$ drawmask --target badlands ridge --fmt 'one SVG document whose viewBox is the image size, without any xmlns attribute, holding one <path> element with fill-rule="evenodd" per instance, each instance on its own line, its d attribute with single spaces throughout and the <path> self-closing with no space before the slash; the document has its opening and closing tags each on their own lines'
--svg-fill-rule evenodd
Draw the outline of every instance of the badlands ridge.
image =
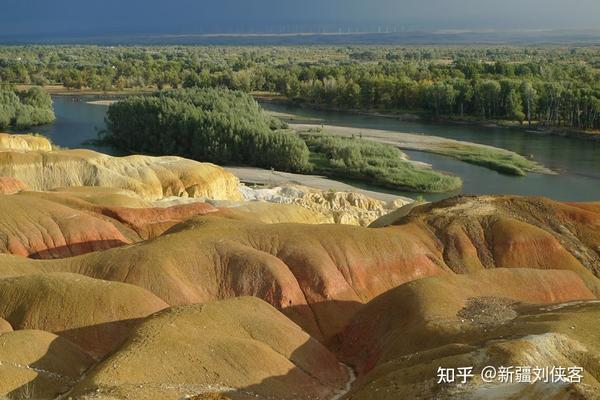
<svg viewBox="0 0 600 400">
<path fill-rule="evenodd" d="M 596 329 L 600 314 L 600 203 L 568 204 L 545 199 L 510 196 L 459 197 L 432 204 L 378 201 L 361 194 L 317 190 L 292 184 L 273 188 L 253 188 L 241 185 L 236 177 L 217 166 L 174 157 L 133 156 L 117 158 L 85 150 L 56 150 L 42 137 L 0 135 L 0 399 L 326 399 L 381 399 L 596 398 L 600 390 L 600 330 Z M 489 384 L 476 375 L 487 365 L 580 366 L 585 369 L 580 383 Z M 474 366 L 475 377 L 466 384 L 437 384 L 437 368 Z"/>
</svg>

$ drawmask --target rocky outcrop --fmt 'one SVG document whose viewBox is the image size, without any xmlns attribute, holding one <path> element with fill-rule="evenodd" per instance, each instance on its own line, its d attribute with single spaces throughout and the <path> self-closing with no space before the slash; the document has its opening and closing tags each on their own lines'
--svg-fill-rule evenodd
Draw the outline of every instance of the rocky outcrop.
<svg viewBox="0 0 600 400">
<path fill-rule="evenodd" d="M 96 365 L 73 392 L 73 398 L 121 398 L 121 392 L 132 398 L 182 398 L 186 396 L 225 396 L 233 398 L 305 398 L 304 391 L 314 398 L 336 398 L 341 372 L 325 345 L 360 373 L 347 399 L 384 399 L 409 398 L 420 392 L 424 397 L 451 398 L 454 392 L 474 397 L 491 389 L 477 381 L 459 388 L 435 384 L 437 366 L 492 365 L 537 361 L 551 365 L 586 365 L 590 387 L 594 388 L 598 361 L 583 350 L 598 351 L 596 298 L 600 292 L 597 269 L 600 264 L 600 207 L 596 204 L 566 204 L 538 198 L 514 197 L 463 197 L 418 206 L 391 217 L 382 229 L 330 224 L 300 224 L 295 221 L 319 214 L 296 205 L 256 202 L 210 205 L 196 201 L 146 200 L 126 190 L 91 189 L 2 195 L 4 230 L 28 249 L 30 232 L 39 232 L 43 239 L 55 224 L 66 243 L 79 232 L 106 232 L 104 222 L 130 242 L 125 245 L 60 259 L 35 260 L 10 254 L 0 255 L 0 316 L 14 329 L 43 328 L 75 343 L 98 359 L 111 354 Z M 84 228 L 66 225 L 73 215 L 86 219 L 77 220 Z M 261 300 L 220 300 L 251 295 Z M 533 399 L 544 388 L 531 385 Z M 146 316 L 171 305 L 156 316 Z M 142 324 L 134 331 L 133 322 Z M 51 245 L 54 240 L 39 241 Z"/>
<path fill-rule="evenodd" d="M 436 204 L 416 207 L 398 226 L 376 229 L 339 225 L 265 224 L 249 218 L 234 218 L 221 212 L 194 217 L 173 227 L 160 236 L 137 244 L 62 260 L 25 263 L 7 259 L 2 267 L 13 275 L 23 271 L 70 272 L 106 280 L 124 282 L 145 288 L 171 305 L 191 304 L 247 295 L 260 297 L 278 308 L 317 339 L 328 341 L 338 334 L 364 303 L 387 291 L 412 280 L 451 272 L 460 274 L 495 268 L 561 269 L 575 271 L 596 296 L 600 291 L 600 284 L 595 275 L 598 258 L 596 236 L 600 226 L 595 222 L 596 214 L 584 209 L 544 200 L 523 198 L 484 198 L 456 199 Z M 547 207 L 544 213 L 565 228 L 560 231 L 554 222 L 535 221 L 534 205 Z M 567 236 L 566 231 L 579 233 Z"/>
<path fill-rule="evenodd" d="M 0 318 L 0 334 L 1 334 L 14 331 L 13 330 L 12 327 L 9 322 L 4 319 Z"/>
<path fill-rule="evenodd" d="M 87 150 L 64 150 L 48 152 L 36 151 L 28 152 L 0 151 L 0 176 L 7 176 L 22 180 L 31 190 L 44 191 L 66 187 L 94 186 L 109 187 L 130 190 L 147 200 L 159 200 L 170 196 L 230 200 L 241 200 L 237 178 L 216 165 L 198 162 L 177 157 L 157 157 L 141 156 L 113 157 Z"/>
<path fill-rule="evenodd" d="M 147 202 L 135 197 L 102 189 L 89 191 L 26 192 L 11 196 L 0 196 L 0 211 L 4 217 L 0 221 L 0 253 L 14 254 L 34 258 L 62 258 L 125 245 L 157 237 L 175 225 L 192 217 L 202 215 L 217 215 L 224 218 L 275 223 L 288 222 L 323 223 L 327 221 L 322 215 L 298 206 L 260 202 L 236 203 L 227 202 L 218 208 L 206 203 L 196 200 L 166 207 L 160 202 Z M 89 195 L 98 192 L 100 196 L 90 203 Z M 116 205 L 106 206 L 101 204 L 125 204 L 131 206 L 125 207 Z M 180 202 L 168 202 L 174 205 Z"/>
<path fill-rule="evenodd" d="M 77 386 L 72 395 L 80 399 L 95 398 L 99 394 L 109 397 L 114 394 L 141 400 L 190 398 L 196 395 L 215 396 L 219 393 L 237 398 L 318 399 L 331 398 L 344 387 L 349 378 L 348 373 L 328 350 L 268 304 L 255 298 L 239 298 L 230 300 L 202 305 L 178 307 L 161 312 L 144 322 L 117 352 L 93 368 Z"/>
<path fill-rule="evenodd" d="M 295 185 L 258 189 L 240 188 L 237 178 L 217 166 L 174 157 L 133 156 L 118 158 L 82 150 L 54 151 L 38 137 L 0 135 L 0 396 L 12 398 L 144 399 L 221 398 L 307 399 L 488 398 L 552 398 L 576 394 L 591 399 L 598 390 L 600 338 L 597 327 L 600 306 L 600 203 L 559 203 L 547 199 L 510 196 L 459 197 L 431 204 L 377 201 L 361 194 L 316 190 Z M 584 385 L 488 385 L 476 377 L 463 385 L 437 385 L 437 368 L 472 365 L 476 376 L 485 365 L 531 365 L 584 366 Z M 359 376 L 350 388 L 353 376 L 338 360 L 351 365 Z"/>
<path fill-rule="evenodd" d="M 251 188 L 243 186 L 241 190 L 246 200 L 257 200 L 275 203 L 294 204 L 318 213 L 324 216 L 327 222 L 332 223 L 366 226 L 377 219 L 407 204 L 407 201 L 401 198 L 387 202 L 371 198 L 363 194 L 355 192 L 346 192 L 324 191 L 298 185 L 288 185 L 269 188 Z"/>
<path fill-rule="evenodd" d="M 392 225 L 401 220 L 412 212 L 412 210 L 424 204 L 423 202 L 416 201 L 411 203 L 403 205 L 390 213 L 382 216 L 377 219 L 370 224 L 369 225 L 370 228 L 379 228 L 386 227 Z"/>
<path fill-rule="evenodd" d="M 342 347 L 340 351 L 343 360 L 353 365 L 361 375 L 367 373 L 375 366 L 406 355 L 452 343 L 457 336 L 467 337 L 510 321 L 518 315 L 512 309 L 517 303 L 540 304 L 553 304 L 573 301 L 592 300 L 596 298 L 577 274 L 570 271 L 549 270 L 545 271 L 526 269 L 496 269 L 461 275 L 450 274 L 417 280 L 400 286 L 387 292 L 368 303 L 353 319 L 341 336 Z"/>
<path fill-rule="evenodd" d="M 167 304 L 142 288 L 122 283 L 96 280 L 80 275 L 60 273 L 56 274 L 38 274 L 0 279 L 0 317 L 6 319 L 15 330 L 27 330 L 34 329 L 52 332 L 77 344 L 91 356 L 99 358 L 112 351 L 126 338 L 129 331 L 138 320 L 167 307 Z"/>
<path fill-rule="evenodd" d="M 0 177 L 0 195 L 8 195 L 17 193 L 26 190 L 27 186 L 22 182 L 17 179 L 9 177 Z"/>
<path fill-rule="evenodd" d="M 29 134 L 14 134 L 0 133 L 0 151 L 12 150 L 23 151 L 45 151 L 47 152 L 52 151 L 52 144 L 49 139 L 39 135 Z"/>
<path fill-rule="evenodd" d="M 407 204 L 402 200 L 398 200 L 388 203 L 378 200 L 370 198 L 363 194 L 351 192 L 310 192 L 295 200 L 294 203 L 306 208 L 314 210 L 331 217 L 334 223 L 367 226 L 374 220 L 390 211 Z"/>
<path fill-rule="evenodd" d="M 0 252 L 35 258 L 61 258 L 114 247 L 132 243 L 134 237 L 122 227 L 115 224 L 100 215 L 80 209 L 76 209 L 34 197 L 21 195 L 0 196 Z"/>
<path fill-rule="evenodd" d="M 600 337 L 593 327 L 600 312 L 600 305 L 576 274 L 567 271 L 507 270 L 500 269 L 472 274 L 429 278 L 403 285 L 375 299 L 359 312 L 342 336 L 341 358 L 358 368 L 359 376 L 348 397 L 354 399 L 393 399 L 410 397 L 418 393 L 425 398 L 451 399 L 458 398 L 526 398 L 531 399 L 564 398 L 594 398 L 593 394 L 600 388 L 594 374 L 600 366 L 595 355 Z M 481 370 L 488 365 L 498 369 L 502 366 L 563 367 L 584 366 L 582 384 L 563 384 L 547 385 L 542 381 L 523 384 L 493 382 L 487 384 L 481 380 Z M 473 377 L 465 384 L 438 384 L 438 368 L 456 368 L 473 366 Z"/>
<path fill-rule="evenodd" d="M 441 245 L 444 262 L 449 268 L 458 273 L 472 272 L 486 268 L 503 267 L 510 268 L 565 269 L 577 272 L 596 295 L 600 294 L 597 278 L 600 274 L 600 213 L 596 204 L 576 204 L 562 203 L 543 198 L 511 196 L 481 196 L 477 197 L 459 197 L 416 207 L 408 215 L 391 222 L 402 230 L 410 226 L 433 233 Z"/>
<path fill-rule="evenodd" d="M 145 240 L 157 237 L 175 225 L 185 220 L 194 216 L 218 213 L 218 209 L 206 203 L 197 202 L 186 204 L 163 208 L 137 208 L 115 207 L 102 207 L 96 210 L 101 214 L 111 218 L 124 224 L 135 231 L 143 240 Z"/>
<path fill-rule="evenodd" d="M 91 186 L 80 186 L 82 187 L 72 186 L 74 187 L 58 188 L 45 192 L 30 192 L 30 195 L 56 201 L 62 204 L 70 204 L 76 200 L 80 200 L 90 204 L 107 207 L 113 207 L 140 208 L 157 207 L 164 204 L 164 207 L 181 204 L 182 203 L 166 204 L 165 200 L 153 201 L 146 200 L 136 193 L 130 190 L 111 187 Z M 198 199 L 183 198 L 177 197 L 176 199 L 181 202 L 190 201 L 198 201 Z"/>
<path fill-rule="evenodd" d="M 398 285 L 422 277 L 443 273 L 443 263 L 432 237 L 419 231 L 374 230 L 344 225 L 266 224 L 251 221 L 225 219 L 216 215 L 193 218 L 176 226 L 158 238 L 138 244 L 63 260 L 37 262 L 33 265 L 37 270 L 71 272 L 107 280 L 125 282 L 145 288 L 172 305 L 189 304 L 247 295 L 260 297 L 278 308 L 314 336 L 321 339 L 329 338 L 341 330 L 361 304 Z M 15 269 L 30 268 L 19 262 Z M 4 265 L 9 266 L 14 262 L 7 260 Z"/>
<path fill-rule="evenodd" d="M 275 203 L 260 201 L 234 202 L 216 202 L 212 201 L 210 202 L 219 208 L 219 215 L 227 218 L 266 223 L 270 224 L 277 223 L 321 224 L 331 223 L 331 220 L 327 216 L 295 204 Z"/>
<path fill-rule="evenodd" d="M 79 348 L 67 340 L 50 333 L 36 330 L 21 330 L 0 335 L 0 396 L 17 399 L 53 399 L 69 390 L 79 380 L 81 375 L 92 365 L 93 360 Z"/>
</svg>

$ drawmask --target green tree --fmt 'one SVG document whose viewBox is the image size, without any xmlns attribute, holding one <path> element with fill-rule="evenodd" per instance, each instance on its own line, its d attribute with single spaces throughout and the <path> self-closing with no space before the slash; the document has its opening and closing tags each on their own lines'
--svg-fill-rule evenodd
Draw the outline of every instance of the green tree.
<svg viewBox="0 0 600 400">
<path fill-rule="evenodd" d="M 537 99 L 538 101 L 537 93 L 530 81 L 523 81 L 521 84 L 519 89 L 525 113 L 529 126 L 531 127 L 532 117 L 537 107 Z"/>
</svg>

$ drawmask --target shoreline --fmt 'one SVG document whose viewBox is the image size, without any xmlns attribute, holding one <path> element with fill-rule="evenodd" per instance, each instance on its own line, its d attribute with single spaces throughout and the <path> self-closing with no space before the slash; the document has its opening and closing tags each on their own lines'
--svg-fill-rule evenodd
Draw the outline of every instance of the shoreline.
<svg viewBox="0 0 600 400">
<path fill-rule="evenodd" d="M 90 101 L 86 102 L 87 104 L 94 105 L 105 106 L 109 106 L 119 101 L 120 100 L 96 100 L 94 101 Z"/>
<path fill-rule="evenodd" d="M 515 152 L 505 149 L 488 145 L 430 135 L 423 135 L 387 130 L 330 125 L 325 121 L 294 121 L 286 121 L 291 129 L 299 134 L 330 134 L 343 137 L 359 137 L 381 143 L 394 146 L 401 150 L 418 151 L 440 155 L 493 170 L 510 176 L 523 176 L 529 173 L 535 173 L 551 175 L 555 176 L 556 172 L 533 160 L 527 158 Z M 273 113 L 281 118 L 281 114 Z"/>
<path fill-rule="evenodd" d="M 417 112 L 406 112 L 395 114 L 391 112 L 338 109 L 334 107 L 326 107 L 306 104 L 301 102 L 297 102 L 280 96 L 275 97 L 256 94 L 252 94 L 256 101 L 287 106 L 292 106 L 307 110 L 326 112 L 332 112 L 392 119 L 402 121 L 418 121 L 432 123 L 475 126 L 485 128 L 514 129 L 522 131 L 530 134 L 560 136 L 596 142 L 600 142 L 600 132 L 594 133 L 573 129 L 553 127 L 542 128 L 535 125 L 530 126 L 525 124 L 512 124 L 507 120 L 505 125 L 497 120 L 478 120 L 445 118 L 435 119 L 429 116 L 421 114 Z"/>
<path fill-rule="evenodd" d="M 338 109 L 334 107 L 327 107 L 312 105 L 294 101 L 280 95 L 267 95 L 263 93 L 249 92 L 257 101 L 298 107 L 307 110 L 337 112 L 342 113 L 394 119 L 402 121 L 420 121 L 432 123 L 444 123 L 458 125 L 467 125 L 485 128 L 516 129 L 530 134 L 543 135 L 548 135 L 600 142 L 600 132 L 594 133 L 575 129 L 554 127 L 541 127 L 536 125 L 514 124 L 509 121 L 459 119 L 447 117 L 436 119 L 418 112 L 408 112 L 394 113 L 371 110 L 356 110 Z M 99 98 L 106 97 L 116 97 L 148 94 L 156 92 L 159 88 L 145 88 L 125 90 L 116 90 L 102 91 L 90 89 L 68 89 L 62 86 L 51 85 L 42 87 L 51 95 L 60 96 L 90 96 Z M 25 90 L 33 85 L 17 85 L 18 90 Z M 104 105 L 93 101 L 91 104 Z"/>
<path fill-rule="evenodd" d="M 392 145 L 402 150 L 422 151 L 437 154 L 494 170 L 507 175 L 522 176 L 531 173 L 554 174 L 551 170 L 536 162 L 511 151 L 491 146 L 465 141 L 461 141 L 428 135 L 424 136 L 400 132 L 368 129 L 360 129 L 349 127 L 344 128 L 327 125 L 326 131 L 332 131 L 339 136 L 361 136 L 365 133 L 366 138 L 385 144 Z M 267 113 L 277 116 L 288 123 L 299 134 L 308 133 L 314 128 L 324 127 L 327 121 L 323 119 L 313 118 L 304 118 L 300 115 L 269 111 Z M 78 99 L 92 105 L 109 106 L 119 99 L 104 99 L 100 96 L 96 96 L 96 100 Z M 386 115 L 370 114 L 374 115 L 386 117 Z"/>
<path fill-rule="evenodd" d="M 70 89 L 60 85 L 47 85 L 42 87 L 46 92 L 52 96 L 79 96 L 100 97 L 113 96 L 117 97 L 152 93 L 158 90 L 157 88 L 144 88 L 121 90 L 110 90 L 106 91 L 93 89 Z M 16 85 L 16 90 L 23 91 L 28 89 L 36 85 Z"/>
<path fill-rule="evenodd" d="M 241 183 L 271 186 L 278 186 L 286 184 L 296 184 L 325 191 L 332 190 L 343 192 L 352 192 L 361 193 L 375 199 L 388 202 L 396 199 L 400 199 L 411 202 L 415 200 L 403 194 L 397 194 L 376 190 L 380 188 L 372 188 L 366 189 L 332 178 L 320 175 L 310 174 L 299 174 L 265 169 L 256 167 L 234 166 L 221 166 L 227 171 L 238 177 Z"/>
</svg>

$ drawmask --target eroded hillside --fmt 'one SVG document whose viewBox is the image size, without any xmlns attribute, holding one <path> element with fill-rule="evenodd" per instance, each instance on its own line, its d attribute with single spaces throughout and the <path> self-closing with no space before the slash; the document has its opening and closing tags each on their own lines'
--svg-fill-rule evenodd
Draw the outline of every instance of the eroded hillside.
<svg viewBox="0 0 600 400">
<path fill-rule="evenodd" d="M 242 200 L 238 179 L 217 166 L 176 158 L 129 157 L 115 158 L 88 152 L 18 148 L 0 150 L 0 269 L 0 394 L 8 398 L 139 399 L 328 399 L 465 398 L 593 398 L 600 389 L 597 320 L 600 309 L 600 204 L 564 204 L 546 199 L 509 196 L 458 197 L 437 203 L 406 206 L 366 227 L 330 223 L 332 214 L 337 203 L 346 208 L 347 194 L 321 207 L 301 206 L 309 198 L 323 199 L 323 194 L 286 204 Z M 478 375 L 484 367 L 510 365 L 583 367 L 581 383 L 488 383 Z M 473 367 L 474 377 L 464 384 L 437 384 L 438 367 Z M 366 212 L 375 203 L 361 199 L 351 205 Z"/>
</svg>

